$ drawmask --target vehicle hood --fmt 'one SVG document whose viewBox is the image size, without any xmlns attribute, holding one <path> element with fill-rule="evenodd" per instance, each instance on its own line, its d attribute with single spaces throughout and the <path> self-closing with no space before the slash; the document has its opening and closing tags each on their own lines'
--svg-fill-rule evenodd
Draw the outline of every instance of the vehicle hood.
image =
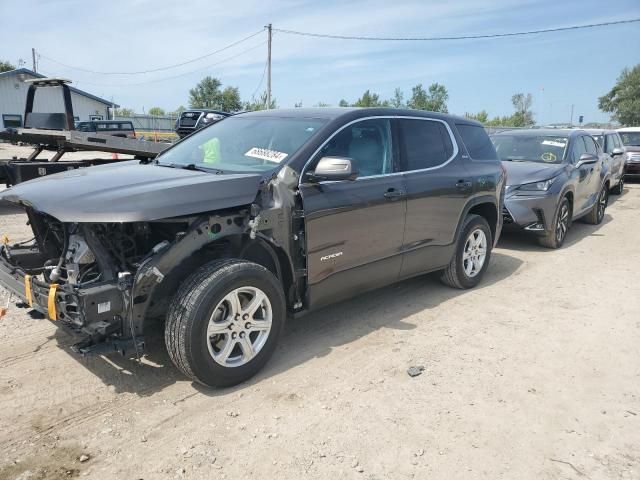
<svg viewBox="0 0 640 480">
<path fill-rule="evenodd" d="M 640 152 L 640 146 L 632 145 L 628 145 L 630 146 L 625 146 L 626 153 L 627 152 Z"/>
<path fill-rule="evenodd" d="M 502 164 L 505 168 L 507 172 L 507 186 L 515 186 L 547 180 L 554 177 L 562 172 L 565 168 L 565 164 L 547 164 L 532 162 L 523 162 L 503 161 Z"/>
<path fill-rule="evenodd" d="M 43 177 L 19 184 L 0 193 L 0 199 L 30 207 L 54 217 L 63 222 L 125 222 L 150 221 L 251 204 L 257 195 L 262 176 L 258 174 L 219 174 L 158 166 L 154 164 L 142 164 L 137 161 L 132 161 L 72 170 Z"/>
</svg>

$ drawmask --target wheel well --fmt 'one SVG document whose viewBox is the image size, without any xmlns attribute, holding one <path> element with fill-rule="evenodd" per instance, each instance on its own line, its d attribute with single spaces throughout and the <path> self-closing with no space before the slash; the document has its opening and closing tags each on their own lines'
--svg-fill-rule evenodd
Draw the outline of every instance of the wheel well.
<svg viewBox="0 0 640 480">
<path fill-rule="evenodd" d="M 485 218 L 489 224 L 491 230 L 492 236 L 495 240 L 497 222 L 498 218 L 498 214 L 497 209 L 495 205 L 491 203 L 482 203 L 472 207 L 469 211 L 469 214 L 475 214 L 481 216 Z"/>
<path fill-rule="evenodd" d="M 153 292 L 150 300 L 148 317 L 164 315 L 170 299 L 177 290 L 182 282 L 191 274 L 203 265 L 217 259 L 228 258 L 241 258 L 261 265 L 269 270 L 281 282 L 288 304 L 293 304 L 292 295 L 293 273 L 285 253 L 278 247 L 260 238 L 250 239 L 248 235 L 230 235 L 206 245 L 175 266 L 166 276 L 160 285 Z"/>
<path fill-rule="evenodd" d="M 570 206 L 571 212 L 573 212 L 574 195 L 573 192 L 569 191 L 568 190 L 564 196 L 568 199 Z"/>
</svg>

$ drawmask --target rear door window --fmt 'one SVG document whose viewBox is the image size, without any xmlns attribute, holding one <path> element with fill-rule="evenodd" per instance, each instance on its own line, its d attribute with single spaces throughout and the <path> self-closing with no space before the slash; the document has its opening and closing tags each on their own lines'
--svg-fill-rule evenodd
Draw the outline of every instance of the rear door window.
<svg viewBox="0 0 640 480">
<path fill-rule="evenodd" d="M 437 167 L 447 162 L 453 154 L 454 148 L 450 135 L 445 125 L 441 122 L 432 120 L 400 119 L 399 124 L 401 154 L 401 167 L 402 171 L 418 170 Z"/>
<path fill-rule="evenodd" d="M 498 158 L 495 148 L 484 128 L 476 125 L 460 124 L 455 124 L 460 134 L 468 152 L 470 157 L 474 160 L 497 160 Z"/>
</svg>

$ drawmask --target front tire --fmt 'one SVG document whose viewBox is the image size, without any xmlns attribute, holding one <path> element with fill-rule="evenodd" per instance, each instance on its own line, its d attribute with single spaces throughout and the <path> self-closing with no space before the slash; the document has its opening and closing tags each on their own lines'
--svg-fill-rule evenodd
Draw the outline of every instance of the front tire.
<svg viewBox="0 0 640 480">
<path fill-rule="evenodd" d="M 478 215 L 471 214 L 466 217 L 463 225 L 453 258 L 448 266 L 443 272 L 441 280 L 450 287 L 461 289 L 468 289 L 476 286 L 480 281 L 489 263 L 493 244 L 493 240 L 491 230 L 486 219 Z"/>
<path fill-rule="evenodd" d="M 567 232 L 571 223 L 571 205 L 567 197 L 564 197 L 559 205 L 553 220 L 553 229 L 539 238 L 539 243 L 546 248 L 556 249 L 562 246 L 566 238 Z"/>
<path fill-rule="evenodd" d="M 595 203 L 589 212 L 584 218 L 587 223 L 595 225 L 599 225 L 602 221 L 604 217 L 605 211 L 608 204 L 608 198 L 609 192 L 606 185 L 602 187 Z"/>
<path fill-rule="evenodd" d="M 280 283 L 270 271 L 258 264 L 238 259 L 216 260 L 205 265 L 185 280 L 172 300 L 168 310 L 165 331 L 165 341 L 169 355 L 174 364 L 186 375 L 197 382 L 210 387 L 227 387 L 243 382 L 257 373 L 266 363 L 273 353 L 284 325 L 286 314 L 285 298 Z"/>
</svg>

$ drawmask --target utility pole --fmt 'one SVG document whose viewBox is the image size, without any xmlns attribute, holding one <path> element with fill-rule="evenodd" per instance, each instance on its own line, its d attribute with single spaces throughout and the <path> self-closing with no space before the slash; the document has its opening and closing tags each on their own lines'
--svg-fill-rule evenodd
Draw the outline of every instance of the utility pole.
<svg viewBox="0 0 640 480">
<path fill-rule="evenodd" d="M 267 70 L 267 109 L 270 109 L 271 103 L 271 61 L 272 39 L 272 25 L 271 23 L 267 25 L 268 33 L 268 47 Z"/>
<path fill-rule="evenodd" d="M 37 66 L 36 53 L 35 48 L 32 48 L 32 58 L 33 70 L 36 74 L 37 72 Z"/>
<path fill-rule="evenodd" d="M 574 108 L 574 104 L 571 104 L 571 109 L 570 126 L 574 125 L 573 124 L 573 118 Z"/>
</svg>

